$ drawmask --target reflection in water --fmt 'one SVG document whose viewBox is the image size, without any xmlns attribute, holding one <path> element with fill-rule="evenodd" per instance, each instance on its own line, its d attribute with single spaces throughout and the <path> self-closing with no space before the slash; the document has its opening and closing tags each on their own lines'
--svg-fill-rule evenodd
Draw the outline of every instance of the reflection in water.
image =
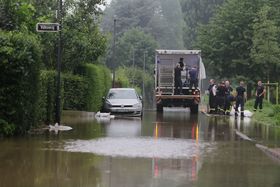
<svg viewBox="0 0 280 187">
<path fill-rule="evenodd" d="M 143 120 L 127 119 L 117 119 L 97 122 L 89 113 L 70 113 L 62 119 L 64 123 L 73 127 L 73 131 L 63 132 L 56 136 L 47 132 L 43 135 L 24 138 L 12 138 L 0 141 L 1 150 L 0 155 L 0 187 L 13 186 L 43 187 L 64 186 L 81 186 L 120 187 L 128 186 L 171 187 L 189 186 L 202 187 L 253 187 L 260 186 L 273 187 L 280 186 L 280 167 L 251 143 L 240 139 L 235 133 L 235 129 L 239 129 L 240 131 L 257 140 L 263 138 L 272 145 L 279 144 L 279 130 L 245 122 L 247 121 L 225 117 L 206 117 L 205 115 L 191 116 L 187 111 L 171 110 L 160 115 L 156 115 L 156 111 L 144 113 Z M 96 150 L 102 150 L 106 153 L 97 153 Z M 69 148 L 69 151 L 60 151 L 64 148 Z"/>
<path fill-rule="evenodd" d="M 199 140 L 199 134 L 198 115 L 191 115 L 185 111 L 176 110 L 172 110 L 167 112 L 161 113 L 157 113 L 156 118 L 154 129 L 154 135 L 155 139 L 162 137 L 168 137 L 186 139 L 193 141 L 191 148 L 194 150 L 193 155 L 190 155 L 190 159 L 178 160 L 174 160 L 169 164 L 161 164 L 162 160 L 157 158 L 158 157 L 153 158 L 153 162 L 154 178 L 167 178 L 160 171 L 168 171 L 180 176 L 184 173 L 184 178 L 189 184 L 197 180 L 197 175 L 201 165 L 200 155 L 204 152 L 200 147 L 201 144 L 205 144 L 205 142 Z M 213 150 L 213 144 L 212 147 Z"/>
<path fill-rule="evenodd" d="M 110 123 L 108 123 L 104 124 L 105 128 L 105 135 L 108 137 L 139 137 L 141 134 L 141 119 L 137 118 L 132 118 L 130 119 L 118 119 L 110 120 Z"/>
<path fill-rule="evenodd" d="M 64 151 L 76 152 L 95 153 L 93 154 L 101 155 L 117 157 L 127 157 L 138 158 L 136 157 L 145 158 L 166 158 L 164 159 L 173 158 L 188 158 L 197 157 L 197 152 L 209 151 L 212 149 L 211 145 L 207 143 L 199 143 L 195 141 L 191 140 L 179 139 L 161 138 L 157 139 L 149 138 L 132 138 L 116 137 L 118 138 L 110 137 L 101 138 L 94 140 L 84 140 L 66 141 L 66 145 L 64 145 Z"/>
</svg>

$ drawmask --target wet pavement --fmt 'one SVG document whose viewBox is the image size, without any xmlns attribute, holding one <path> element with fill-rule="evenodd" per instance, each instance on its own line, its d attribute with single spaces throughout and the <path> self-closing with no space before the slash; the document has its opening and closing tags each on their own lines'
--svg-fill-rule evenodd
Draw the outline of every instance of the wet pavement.
<svg viewBox="0 0 280 187">
<path fill-rule="evenodd" d="M 249 117 L 244 119 L 227 117 L 208 117 L 202 114 L 192 117 L 187 110 L 167 109 L 162 115 L 152 111 L 145 112 L 142 120 L 137 118 L 95 119 L 93 113 L 71 112 L 64 112 L 63 123 L 71 126 L 74 130 L 56 133 L 52 132 L 46 132 L 42 135 L 35 135 L 1 140 L 0 165 L 0 186 L 7 187 L 25 186 L 30 187 L 53 187 L 70 186 L 77 187 L 81 186 L 112 187 L 180 187 L 184 186 L 203 187 L 280 187 L 280 163 L 266 154 L 254 144 L 258 143 L 273 148 L 280 147 L 280 128 L 250 123 Z M 243 140 L 235 131 L 243 133 L 250 137 L 254 142 Z"/>
</svg>

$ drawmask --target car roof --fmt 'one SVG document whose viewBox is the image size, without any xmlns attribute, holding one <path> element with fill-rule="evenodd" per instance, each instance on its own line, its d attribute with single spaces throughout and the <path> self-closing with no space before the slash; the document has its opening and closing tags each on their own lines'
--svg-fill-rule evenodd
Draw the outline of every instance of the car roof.
<svg viewBox="0 0 280 187">
<path fill-rule="evenodd" d="M 135 89 L 133 88 L 111 88 L 110 90 L 114 91 L 115 90 L 134 90 L 135 92 Z"/>
</svg>

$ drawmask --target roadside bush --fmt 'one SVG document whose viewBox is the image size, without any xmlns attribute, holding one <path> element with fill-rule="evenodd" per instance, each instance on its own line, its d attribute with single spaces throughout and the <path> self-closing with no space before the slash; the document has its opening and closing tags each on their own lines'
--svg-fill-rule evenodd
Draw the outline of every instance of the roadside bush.
<svg viewBox="0 0 280 187">
<path fill-rule="evenodd" d="M 127 72 L 125 68 L 118 68 L 116 72 L 116 81 L 117 87 L 121 87 L 126 88 L 124 87 L 129 87 L 130 83 L 129 78 Z"/>
<path fill-rule="evenodd" d="M 6 136 L 13 135 L 16 127 L 14 124 L 10 124 L 4 120 L 2 119 L 0 119 L 0 135 L 4 135 Z"/>
<path fill-rule="evenodd" d="M 56 72 L 54 71 L 47 71 L 43 70 L 45 71 L 41 71 L 40 76 L 39 93 L 38 110 L 39 114 L 38 115 L 39 123 L 43 123 L 48 124 L 54 121 L 55 111 L 56 91 Z"/>
<path fill-rule="evenodd" d="M 15 128 L 9 128 L 9 134 L 16 133 L 24 133 L 32 126 L 36 126 L 37 112 L 38 88 L 41 52 L 38 38 L 28 33 L 8 32 L 0 31 L 0 67 L 1 71 L 0 78 L 0 117 L 8 123 L 6 124 L 15 124 Z"/>
<path fill-rule="evenodd" d="M 111 86 L 108 82 L 111 82 L 111 76 L 108 77 L 108 70 L 103 70 L 108 68 L 103 67 L 105 66 L 90 64 L 86 64 L 80 68 L 79 73 L 84 76 L 88 86 L 86 93 L 86 106 L 85 110 L 90 111 L 96 112 L 100 110 L 102 106 L 102 98 Z"/>
<path fill-rule="evenodd" d="M 88 86 L 88 84 L 84 77 L 82 77 L 77 75 L 69 74 L 69 73 L 63 75 L 64 89 L 64 102 L 63 109 L 70 110 L 85 110 L 86 108 L 86 97 Z"/>
<path fill-rule="evenodd" d="M 276 124 L 276 125 L 280 125 L 280 105 L 274 105 L 273 108 L 273 117 L 275 118 Z"/>
<path fill-rule="evenodd" d="M 112 87 L 112 83 L 111 72 L 107 67 L 103 66 L 101 66 L 102 70 L 103 70 L 104 78 L 104 89 L 103 96 L 107 96 L 106 95 L 111 87 Z"/>
</svg>

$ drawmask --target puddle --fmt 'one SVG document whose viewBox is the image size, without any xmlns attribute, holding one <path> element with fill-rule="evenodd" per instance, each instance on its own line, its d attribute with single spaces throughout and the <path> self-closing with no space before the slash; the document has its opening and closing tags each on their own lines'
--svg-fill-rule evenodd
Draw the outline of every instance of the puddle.
<svg viewBox="0 0 280 187">
<path fill-rule="evenodd" d="M 99 155 L 117 157 L 147 158 L 177 158 L 175 159 L 184 158 L 190 158 L 201 154 L 206 151 L 210 151 L 214 148 L 214 144 L 207 143 L 201 142 L 197 142 L 194 140 L 174 139 L 168 138 L 162 138 L 158 139 L 152 138 L 115 138 L 107 137 L 94 140 L 83 140 L 67 141 L 64 147 L 64 151 L 75 152 L 93 153 Z"/>
</svg>

